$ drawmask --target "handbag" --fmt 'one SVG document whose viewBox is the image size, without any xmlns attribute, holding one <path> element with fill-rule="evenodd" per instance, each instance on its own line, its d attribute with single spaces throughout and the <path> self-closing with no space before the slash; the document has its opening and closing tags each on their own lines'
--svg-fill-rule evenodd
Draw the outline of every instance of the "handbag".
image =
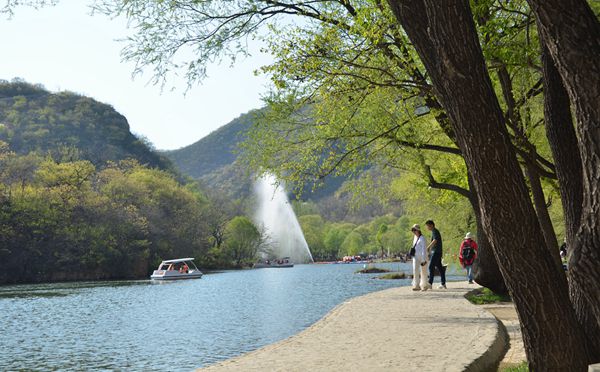
<svg viewBox="0 0 600 372">
<path fill-rule="evenodd" d="M 409 255 L 410 257 L 414 257 L 416 253 L 416 244 L 418 243 L 418 239 L 417 238 L 417 243 L 415 243 L 411 249 L 410 248 Z"/>
</svg>

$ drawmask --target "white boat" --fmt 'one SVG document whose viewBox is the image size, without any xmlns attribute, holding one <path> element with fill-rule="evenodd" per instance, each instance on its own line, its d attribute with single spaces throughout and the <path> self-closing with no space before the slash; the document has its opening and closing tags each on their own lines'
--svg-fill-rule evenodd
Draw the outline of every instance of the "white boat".
<svg viewBox="0 0 600 372">
<path fill-rule="evenodd" d="M 157 270 L 154 270 L 150 278 L 153 280 L 167 280 L 190 279 L 201 278 L 203 274 L 196 266 L 193 262 L 194 258 L 182 258 L 178 259 L 168 260 L 162 261 Z"/>
<path fill-rule="evenodd" d="M 294 266 L 293 262 L 290 261 L 289 257 L 285 257 L 280 259 L 274 260 L 268 260 L 261 262 L 255 263 L 253 267 L 256 268 L 290 268 Z"/>
</svg>

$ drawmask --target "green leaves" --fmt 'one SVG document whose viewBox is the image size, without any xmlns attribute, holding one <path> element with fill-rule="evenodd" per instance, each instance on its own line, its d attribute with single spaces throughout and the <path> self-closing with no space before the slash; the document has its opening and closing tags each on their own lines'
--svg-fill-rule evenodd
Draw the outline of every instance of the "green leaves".
<svg viewBox="0 0 600 372">
<path fill-rule="evenodd" d="M 222 252 L 228 259 L 234 262 L 236 266 L 240 267 L 243 263 L 250 264 L 254 261 L 264 239 L 263 235 L 259 229 L 254 225 L 250 219 L 244 216 L 237 216 L 227 223 L 225 230 L 225 243 Z"/>
<path fill-rule="evenodd" d="M 41 160 L 33 156 L 17 156 L 4 149 L 5 158 L 0 159 L 0 191 L 0 245 L 5 248 L 3 255 L 4 270 L 0 275 L 0 282 L 15 281 L 44 281 L 74 279 L 143 278 L 162 259 L 184 256 L 205 256 L 208 248 L 209 225 L 206 220 L 207 206 L 205 197 L 199 194 L 197 187 L 181 185 L 167 172 L 146 168 L 132 161 L 109 164 L 107 168 L 98 171 L 89 161 L 57 162 L 51 159 Z M 22 262 L 27 262 L 27 269 L 23 271 Z"/>
</svg>

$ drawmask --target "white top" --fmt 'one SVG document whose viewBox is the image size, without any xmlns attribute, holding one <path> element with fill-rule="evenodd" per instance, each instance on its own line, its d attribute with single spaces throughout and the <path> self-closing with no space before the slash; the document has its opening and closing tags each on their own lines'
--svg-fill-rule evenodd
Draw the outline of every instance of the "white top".
<svg viewBox="0 0 600 372">
<path fill-rule="evenodd" d="M 413 240 L 413 244 L 415 247 L 415 258 L 422 261 L 425 261 L 427 256 L 426 249 L 426 242 L 425 237 L 422 235 L 417 238 L 417 236 L 414 236 Z"/>
<path fill-rule="evenodd" d="M 167 263 L 175 263 L 187 261 L 192 261 L 195 259 L 193 258 L 183 258 L 179 259 L 167 260 L 161 262 L 161 264 Z"/>
</svg>

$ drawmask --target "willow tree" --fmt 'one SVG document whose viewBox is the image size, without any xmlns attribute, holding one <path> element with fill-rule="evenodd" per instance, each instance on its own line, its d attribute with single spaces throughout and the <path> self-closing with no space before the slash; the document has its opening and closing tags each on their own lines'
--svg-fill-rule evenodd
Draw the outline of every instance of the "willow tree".
<svg viewBox="0 0 600 372">
<path fill-rule="evenodd" d="M 392 7 L 405 31 L 398 27 L 385 5 L 378 1 L 354 3 L 345 0 L 298 2 L 258 1 L 106 1 L 98 8 L 112 15 L 126 14 L 135 30 L 124 57 L 137 62 L 138 69 L 152 69 L 160 83 L 181 65 L 191 83 L 204 77 L 206 61 L 246 54 L 244 41 L 263 26 L 268 26 L 275 50 L 288 57 L 279 77 L 273 69 L 275 86 L 286 91 L 276 101 L 296 105 L 302 97 L 308 106 L 289 111 L 289 120 L 305 127 L 306 133 L 327 133 L 329 122 L 298 120 L 296 115 L 304 109 L 328 117 L 340 111 L 318 111 L 320 107 L 335 107 L 335 102 L 345 102 L 344 116 L 354 108 L 363 117 L 376 97 L 386 97 L 377 108 L 388 108 L 400 121 L 364 122 L 369 132 L 353 131 L 354 126 L 348 125 L 347 138 L 332 130 L 330 169 L 335 169 L 339 161 L 361 161 L 357 155 L 362 148 L 367 158 L 388 154 L 381 157 L 383 164 L 397 164 L 398 154 L 412 147 L 415 157 L 430 149 L 426 145 L 445 146 L 466 159 L 466 184 L 475 202 L 474 207 L 491 242 L 521 316 L 528 355 L 534 368 L 579 366 L 584 364 L 583 338 L 567 295 L 565 276 L 548 250 L 552 239 L 546 239 L 538 220 L 544 206 L 542 195 L 533 193 L 539 213 L 534 207 L 519 162 L 523 163 L 539 192 L 536 176 L 555 177 L 553 165 L 540 156 L 523 125 L 529 119 L 520 112 L 518 93 L 526 100 L 540 92 L 538 83 L 515 93 L 513 61 L 500 59 L 495 87 L 487 70 L 498 61 L 484 59 L 478 32 L 485 47 L 489 33 L 506 34 L 516 26 L 509 22 L 496 24 L 487 17 L 496 13 L 477 12 L 477 27 L 467 2 L 455 1 L 442 5 L 432 1 L 392 2 Z M 303 166 L 323 162 L 323 155 L 306 148 L 298 154 L 288 151 L 289 159 Z M 529 12 L 512 8 L 511 14 L 525 13 L 520 35 L 528 37 L 534 25 Z M 409 142 L 428 132 L 422 128 L 441 131 L 440 142 L 425 141 Z M 503 10 L 505 2 L 476 2 L 493 10 L 492 4 Z M 346 91 L 330 84 L 330 76 L 345 84 Z M 397 107 L 407 107 L 408 122 L 404 123 Z M 320 69 L 329 62 L 342 66 L 343 70 Z M 292 16 L 303 20 L 297 27 L 288 27 Z M 417 120 L 409 117 L 428 109 L 430 114 Z M 399 129 L 409 124 L 413 130 L 407 138 Z M 449 184 L 438 180 L 435 169 L 431 173 L 434 185 Z M 543 299 L 531 290 L 532 286 L 543 291 Z M 292 130 L 282 139 L 293 138 L 299 132 Z M 345 146 L 353 141 L 361 145 L 359 149 Z M 181 50 L 191 52 L 192 59 L 186 60 Z M 555 346 L 567 342 L 568 351 Z M 546 365 L 540 356 L 551 355 Z M 320 90 L 315 89 L 314 82 L 322 82 Z M 315 65 L 303 61 L 314 57 Z M 427 165 L 427 154 L 420 166 Z M 315 138 L 308 136 L 305 145 Z"/>
<path fill-rule="evenodd" d="M 0 5 L 0 14 L 8 15 L 9 16 L 13 16 L 16 8 L 21 7 L 29 7 L 38 8 L 48 6 L 52 6 L 57 4 L 59 0 L 4 0 L 2 5 Z"/>
<path fill-rule="evenodd" d="M 452 131 L 448 127 L 448 117 L 438 107 L 437 101 L 429 96 L 432 88 L 428 81 L 415 79 L 413 71 L 423 68 L 418 62 L 406 67 L 406 61 L 414 62 L 418 59 L 409 43 L 402 39 L 394 39 L 394 35 L 377 34 L 378 25 L 385 17 L 375 10 L 366 13 L 373 18 L 363 17 L 365 21 L 345 27 L 325 23 L 308 30 L 303 26 L 275 31 L 268 48 L 275 53 L 276 63 L 263 69 L 274 76 L 276 90 L 268 104 L 280 115 L 271 115 L 256 127 L 249 149 L 260 166 L 283 170 L 283 175 L 295 181 L 317 179 L 350 165 L 352 172 L 366 165 L 364 161 L 420 171 L 430 187 L 451 191 L 467 198 L 481 221 L 476 193 L 469 184 L 466 169 L 459 175 L 445 174 L 428 161 L 416 161 L 405 154 L 416 151 L 420 160 L 432 151 L 449 155 L 447 162 L 456 162 L 460 157 Z M 549 216 L 540 178 L 556 179 L 553 164 L 540 154 L 547 146 L 544 139 L 540 139 L 542 118 L 541 103 L 535 100 L 541 91 L 541 77 L 534 63 L 538 47 L 534 31 L 528 29 L 533 19 L 524 2 L 518 2 L 513 8 L 494 8 L 490 3 L 479 6 L 480 32 L 487 35 L 484 45 L 489 67 L 499 72 L 494 84 L 504 95 L 505 121 L 511 132 L 511 140 L 527 173 L 530 186 L 549 251 L 559 264 L 557 240 Z M 404 57 L 401 62 L 391 57 L 389 53 L 380 52 L 376 45 L 389 38 L 388 51 Z M 483 242 L 482 256 L 488 252 L 484 228 L 478 229 Z M 426 126 L 421 118 L 425 118 L 438 123 L 438 127 Z M 411 138 L 410 132 L 423 132 L 420 139 Z M 480 274 L 479 283 L 494 287 Z M 388 25 L 380 30 L 389 30 L 394 25 Z M 398 44 L 406 47 L 404 51 L 397 49 Z M 378 113 L 372 107 L 381 107 Z"/>
<path fill-rule="evenodd" d="M 538 27 L 543 37 L 544 47 L 551 60 L 546 55 L 545 66 L 545 74 L 556 79 L 554 83 L 562 82 L 567 92 L 577 120 L 578 148 L 571 150 L 581 157 L 582 173 L 583 203 L 580 207 L 579 183 L 563 202 L 567 204 L 565 210 L 571 219 L 570 243 L 572 247 L 570 262 L 570 294 L 575 306 L 580 323 L 584 325 L 589 337 L 593 339 L 594 357 L 600 360 L 600 264 L 600 200 L 600 106 L 600 85 L 597 80 L 600 75 L 600 22 L 586 1 L 581 0 L 557 1 L 546 1 L 528 0 L 536 16 Z M 560 87 L 556 87 L 556 93 L 546 105 L 548 113 L 566 103 L 561 96 Z M 566 165 L 573 162 L 572 155 L 563 153 L 557 155 L 562 163 Z M 555 149 L 563 143 L 558 137 L 552 140 Z M 596 325 L 592 326 L 587 325 L 595 320 Z M 565 177 L 569 177 L 573 173 L 564 173 Z M 600 10 L 596 2 L 596 11 Z"/>
<path fill-rule="evenodd" d="M 330 43 L 325 43 L 312 49 L 315 58 L 332 59 L 332 63 L 341 63 L 346 66 L 345 70 L 334 70 L 333 74 L 341 78 L 360 80 L 370 79 L 367 87 L 390 86 L 397 88 L 399 97 L 420 96 L 446 135 L 456 144 L 448 119 L 434 95 L 420 64 L 405 36 L 395 27 L 390 13 L 379 1 L 356 4 L 342 1 L 323 1 L 306 3 L 258 2 L 234 2 L 225 4 L 217 2 L 130 1 L 126 2 L 106 0 L 98 5 L 99 10 L 112 14 L 127 14 L 137 32 L 130 39 L 131 43 L 125 51 L 126 58 L 136 61 L 139 69 L 152 68 L 158 81 L 163 82 L 174 69 L 184 66 L 188 79 L 192 82 L 205 76 L 205 65 L 207 61 L 229 56 L 233 58 L 246 52 L 243 39 L 251 36 L 262 26 L 268 25 L 274 42 L 270 47 L 277 45 L 277 50 L 294 52 L 297 46 L 294 40 L 289 40 L 295 35 L 306 35 L 341 34 L 343 38 L 341 48 Z M 526 139 L 515 137 L 515 145 L 524 161 L 533 170 L 532 175 L 555 178 L 551 163 L 540 156 Z M 490 269 L 485 276 L 481 274 L 481 282 L 490 285 L 501 280 L 493 259 L 486 264 Z M 527 33 L 528 19 L 518 27 L 510 24 L 511 18 L 506 18 L 507 25 L 490 22 L 500 29 L 520 29 Z M 337 58 L 349 45 L 363 60 Z M 305 78 L 302 68 L 291 69 L 287 79 L 294 77 L 301 83 Z M 478 215 L 476 191 L 472 187 L 468 190 L 469 200 Z M 482 252 L 480 258 L 485 259 L 486 245 L 485 230 L 480 228 Z M 303 18 L 300 27 L 288 28 L 290 17 Z M 537 206 L 544 207 L 543 193 L 533 192 Z M 192 50 L 192 58 L 188 60 L 182 59 L 181 50 Z M 364 91 L 365 84 L 357 84 L 363 91 L 351 90 L 355 95 L 369 94 Z M 430 187 L 442 188 L 449 184 L 442 182 L 431 182 Z M 551 225 L 547 224 L 545 230 L 547 236 L 553 236 Z M 533 94 L 540 94 L 535 85 L 528 90 Z M 318 39 L 322 41 L 328 39 L 325 35 Z M 450 184 L 450 190 L 456 190 L 455 185 Z M 333 72 L 323 69 L 322 74 Z M 275 23 L 283 17 L 283 23 Z M 288 58 L 288 63 L 292 63 L 294 59 Z M 518 105 L 525 100 L 516 100 Z M 277 83 L 284 81 L 276 78 Z M 532 186 L 540 184 L 531 182 Z"/>
<path fill-rule="evenodd" d="M 465 159 L 470 166 L 478 193 L 486 227 L 495 253 L 516 305 L 521 322 L 526 350 L 531 368 L 538 370 L 583 370 L 589 361 L 583 329 L 577 321 L 572 305 L 568 300 L 566 279 L 539 243 L 541 230 L 528 196 L 523 177 L 517 164 L 516 155 L 510 144 L 509 135 L 503 123 L 503 116 L 488 74 L 468 1 L 459 0 L 443 3 L 426 0 L 411 1 L 391 0 L 390 4 L 399 21 L 413 42 L 435 85 L 437 94 L 451 118 Z M 519 248 L 510 244 L 519 240 Z M 541 299 L 537 290 L 545 294 Z M 490 160 L 496 165 L 490 168 Z"/>
</svg>

